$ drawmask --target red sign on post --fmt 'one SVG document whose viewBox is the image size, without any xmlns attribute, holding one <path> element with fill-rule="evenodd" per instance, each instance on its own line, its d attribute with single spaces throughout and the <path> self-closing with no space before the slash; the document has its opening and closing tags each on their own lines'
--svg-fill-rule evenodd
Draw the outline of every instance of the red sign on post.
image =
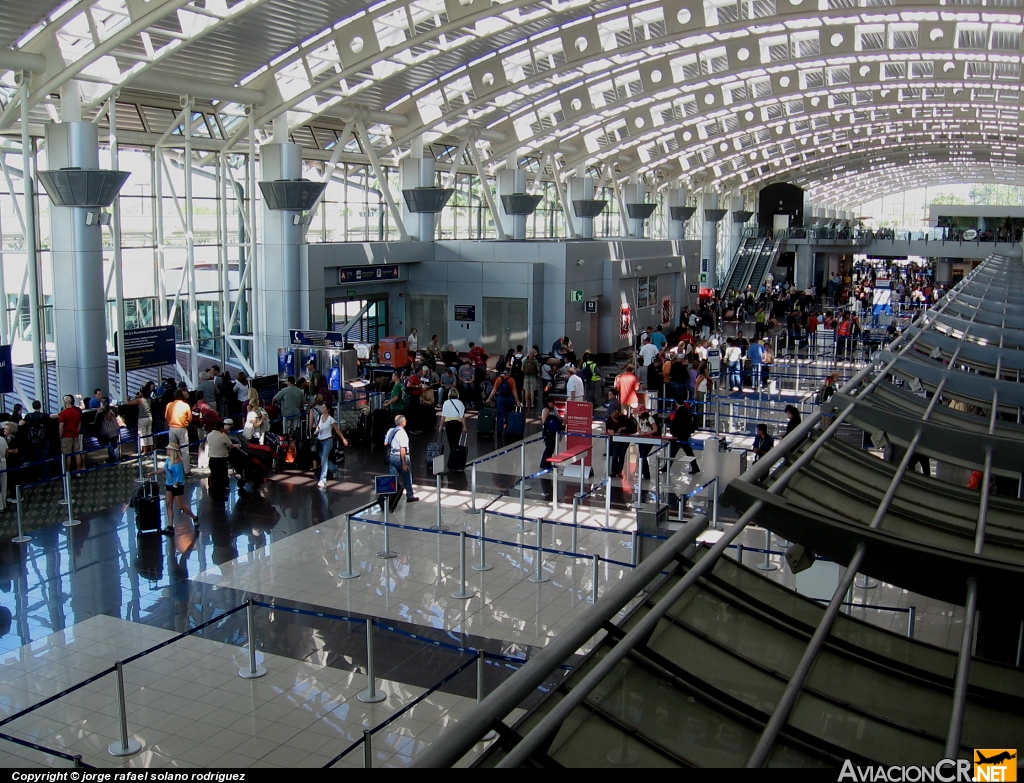
<svg viewBox="0 0 1024 783">
<path fill-rule="evenodd" d="M 592 432 L 593 414 L 593 406 L 591 402 L 571 401 L 566 402 L 565 429 L 567 436 L 567 448 L 580 446 L 591 447 L 594 440 L 590 436 Z M 588 466 L 592 465 L 592 450 L 585 455 L 582 464 Z M 585 435 L 588 437 L 574 437 L 574 435 Z"/>
</svg>

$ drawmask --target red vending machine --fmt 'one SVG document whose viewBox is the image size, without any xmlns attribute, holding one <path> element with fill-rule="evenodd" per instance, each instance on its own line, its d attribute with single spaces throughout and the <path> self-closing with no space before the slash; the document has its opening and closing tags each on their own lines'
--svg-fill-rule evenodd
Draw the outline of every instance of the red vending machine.
<svg viewBox="0 0 1024 783">
<path fill-rule="evenodd" d="M 397 337 L 385 337 L 380 339 L 379 346 L 379 361 L 382 366 L 388 366 L 396 368 L 403 368 L 409 363 L 408 348 L 408 341 L 406 337 L 399 336 Z"/>
</svg>

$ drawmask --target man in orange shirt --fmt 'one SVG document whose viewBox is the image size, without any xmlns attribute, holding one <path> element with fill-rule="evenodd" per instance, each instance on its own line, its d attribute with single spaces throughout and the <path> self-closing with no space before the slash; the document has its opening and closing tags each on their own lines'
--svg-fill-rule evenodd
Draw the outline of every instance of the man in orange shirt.
<svg viewBox="0 0 1024 783">
<path fill-rule="evenodd" d="M 638 402 L 638 398 L 637 393 L 639 389 L 639 382 L 635 374 L 635 368 L 631 365 L 627 365 L 624 371 L 617 376 L 614 386 L 619 396 L 620 403 L 627 416 L 631 409 L 637 406 Z"/>
<path fill-rule="evenodd" d="M 165 407 L 165 418 L 169 431 L 169 448 L 177 444 L 181 457 L 183 468 L 187 475 L 190 471 L 190 462 L 188 428 L 192 420 L 192 412 L 190 406 L 184 399 L 184 393 L 180 390 L 175 392 L 174 400 Z"/>
</svg>

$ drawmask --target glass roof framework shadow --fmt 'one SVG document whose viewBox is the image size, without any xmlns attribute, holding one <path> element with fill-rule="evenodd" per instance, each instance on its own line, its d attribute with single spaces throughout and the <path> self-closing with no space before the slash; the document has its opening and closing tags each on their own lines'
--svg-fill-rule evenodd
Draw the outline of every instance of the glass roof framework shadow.
<svg viewBox="0 0 1024 783">
<path fill-rule="evenodd" d="M 1001 599 L 1019 595 L 1024 582 L 1024 502 L 990 493 L 990 479 L 1021 474 L 1021 427 L 1015 386 L 999 357 L 1006 345 L 957 340 L 980 351 L 968 361 L 933 343 L 956 303 L 1011 301 L 1024 289 L 1024 268 L 1019 260 L 993 256 L 966 277 L 934 310 L 924 314 L 843 388 L 823 415 L 813 417 L 729 487 L 726 501 L 744 513 L 711 549 L 692 547 L 677 535 L 664 544 L 678 559 L 667 577 L 652 586 L 642 568 L 623 581 L 618 596 L 607 595 L 573 631 L 581 637 L 599 628 L 608 633 L 587 660 L 568 675 L 560 688 L 511 729 L 499 723 L 505 709 L 558 653 L 518 673 L 467 716 L 477 728 L 497 727 L 503 736 L 483 764 L 591 766 L 838 766 L 846 757 L 863 763 L 932 764 L 944 757 L 971 757 L 973 747 L 998 739 L 1013 746 L 1024 730 L 1024 669 L 972 655 L 979 614 L 1018 634 L 1021 611 Z M 875 576 L 913 591 L 966 605 L 964 643 L 958 654 L 898 636 L 839 614 L 839 608 L 857 573 Z M 722 556 L 730 541 L 753 520 L 848 567 L 827 608 L 787 590 Z M 927 456 L 979 471 L 980 490 L 955 487 L 907 470 L 914 456 Z M 899 458 L 886 460 L 846 446 L 834 436 L 844 422 L 874 433 L 883 430 Z M 428 767 L 455 763 L 476 733 L 465 720 L 416 763 Z M 649 598 L 618 628 L 601 620 L 601 606 L 647 584 Z M 957 328 L 960 338 L 971 322 L 965 319 Z"/>
</svg>

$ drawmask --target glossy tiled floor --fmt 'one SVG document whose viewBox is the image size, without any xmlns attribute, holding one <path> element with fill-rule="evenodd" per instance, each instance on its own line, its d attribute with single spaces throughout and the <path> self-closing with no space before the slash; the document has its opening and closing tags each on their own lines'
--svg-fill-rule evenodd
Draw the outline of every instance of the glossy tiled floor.
<svg viewBox="0 0 1024 783">
<path fill-rule="evenodd" d="M 575 550 L 582 558 L 545 553 L 542 570 L 548 581 L 534 584 L 536 530 L 512 531 L 520 506 L 518 489 L 493 502 L 486 534 L 505 543 L 487 544 L 488 572 L 466 571 L 472 599 L 453 599 L 459 577 L 459 537 L 426 531 L 437 523 L 436 484 L 424 475 L 426 437 L 413 440 L 419 504 L 401 504 L 392 522 L 418 529 L 391 529 L 390 547 L 399 556 L 384 561 L 375 555 L 384 545 L 379 511 L 363 510 L 352 524 L 354 579 L 338 578 L 346 563 L 344 515 L 371 500 L 372 475 L 383 471 L 381 452 L 353 450 L 342 473 L 322 492 L 308 474 L 283 472 L 257 494 L 232 491 L 225 502 L 211 500 L 201 479 L 189 484 L 190 503 L 200 516 L 200 529 L 178 522 L 173 537 L 137 536 L 125 502 L 135 471 L 132 465 L 95 472 L 74 484 L 82 525 L 65 531 L 55 521 L 62 512 L 32 517 L 30 544 L 0 543 L 0 712 L 8 715 L 106 667 L 116 660 L 213 618 L 252 596 L 282 608 L 383 619 L 400 631 L 444 643 L 527 658 L 587 610 L 593 585 L 590 554 L 601 554 L 600 591 L 628 572 L 635 516 L 624 507 L 635 491 L 636 464 L 630 461 L 623 478 L 612 482 L 610 514 L 605 518 L 603 488 L 581 509 Z M 454 670 L 466 657 L 456 651 L 379 629 L 375 661 L 390 700 L 370 709 L 351 698 L 365 680 L 364 625 L 322 617 L 259 609 L 257 639 L 272 676 L 252 683 L 236 677 L 247 636 L 241 613 L 148 656 L 126 669 L 131 730 L 144 740 L 147 748 L 127 764 L 158 766 L 319 765 L 353 739 Z M 118 762 L 104 752 L 116 734 L 109 676 L 0 730 L 84 755 L 87 762 L 108 767 Z M 375 745 L 375 764 L 404 764 L 470 706 L 475 684 L 467 671 L 390 727 Z M 903 607 L 916 600 L 918 637 L 948 647 L 959 643 L 957 611 L 885 586 L 852 594 L 854 603 Z M 549 478 L 531 480 L 522 500 L 526 515 L 564 523 L 572 521 L 571 496 L 580 489 L 578 477 L 560 481 L 557 499 Z M 479 514 L 468 514 L 471 475 L 453 474 L 442 479 L 441 516 L 450 533 L 478 533 Z M 522 464 L 518 451 L 490 459 L 477 472 L 477 506 L 484 505 L 512 486 Z M 784 566 L 769 575 L 814 597 L 827 597 L 839 574 L 836 565 L 821 563 L 795 578 Z M 0 742 L 0 763 L 51 763 L 40 754 Z M 571 528 L 545 524 L 544 547 L 560 550 L 572 548 Z M 873 622 L 901 630 L 907 614 L 855 608 Z M 678 468 L 670 490 L 686 493 L 702 482 Z M 495 441 L 475 438 L 471 422 L 470 458 L 489 452 Z M 751 529 L 740 538 L 746 547 L 764 547 L 764 531 Z M 488 667 L 488 690 L 511 672 L 512 666 Z M 531 472 L 540 460 L 540 444 L 530 444 L 523 461 Z M 599 442 L 595 478 L 584 481 L 585 491 L 604 475 L 603 450 Z M 94 506 L 112 492 L 122 501 L 103 509 Z M 468 542 L 468 566 L 478 562 L 477 542 Z"/>
</svg>

